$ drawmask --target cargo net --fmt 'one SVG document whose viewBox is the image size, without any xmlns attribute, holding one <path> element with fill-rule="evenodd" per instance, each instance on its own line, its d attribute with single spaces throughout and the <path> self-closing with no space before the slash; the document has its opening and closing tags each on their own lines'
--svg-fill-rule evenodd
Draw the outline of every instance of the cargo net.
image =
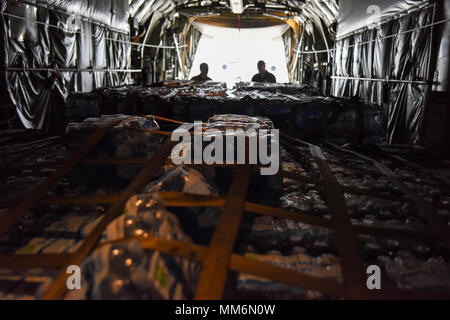
<svg viewBox="0 0 450 320">
<path fill-rule="evenodd" d="M 9 133 L 1 150 L 5 155 L 2 166 L 2 199 L 0 203 L 0 298 L 5 299 L 260 299 L 371 299 L 440 298 L 450 296 L 449 248 L 450 192 L 447 171 L 426 168 L 397 155 L 371 153 L 370 157 L 327 141 L 318 146 L 281 134 L 281 169 L 276 176 L 260 177 L 258 165 L 173 165 L 170 156 L 176 143 L 168 137 L 182 122 L 155 116 L 138 117 L 108 116 L 70 125 L 65 137 L 42 137 L 23 132 Z M 222 115 L 211 118 L 205 127 L 228 128 L 251 127 L 274 128 L 268 118 Z M 382 271 L 382 290 L 369 290 L 367 286 L 367 267 L 378 265 Z M 68 290 L 68 266 L 80 266 L 82 278 L 80 290 Z"/>
</svg>

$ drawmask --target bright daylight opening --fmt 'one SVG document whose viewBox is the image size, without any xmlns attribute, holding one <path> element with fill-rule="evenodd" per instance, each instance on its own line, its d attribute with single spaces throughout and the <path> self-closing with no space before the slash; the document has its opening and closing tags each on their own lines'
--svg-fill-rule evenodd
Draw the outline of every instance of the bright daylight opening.
<svg viewBox="0 0 450 320">
<path fill-rule="evenodd" d="M 206 62 L 209 66 L 209 77 L 215 81 L 226 82 L 228 87 L 232 87 L 236 82 L 245 81 L 251 81 L 252 77 L 258 72 L 257 63 L 260 59 L 266 61 L 266 69 L 275 75 L 278 83 L 285 83 L 289 82 L 285 51 L 282 36 L 288 27 L 286 25 L 263 28 L 242 29 L 218 27 L 197 23 L 196 26 L 203 32 L 190 74 L 190 78 L 200 73 L 199 68 L 201 63 Z"/>
</svg>

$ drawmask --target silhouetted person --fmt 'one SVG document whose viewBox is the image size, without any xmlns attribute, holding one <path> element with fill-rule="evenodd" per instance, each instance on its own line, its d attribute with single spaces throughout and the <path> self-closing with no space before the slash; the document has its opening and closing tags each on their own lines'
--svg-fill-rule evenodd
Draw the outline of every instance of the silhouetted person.
<svg viewBox="0 0 450 320">
<path fill-rule="evenodd" d="M 203 62 L 200 66 L 200 71 L 202 72 L 198 75 L 192 78 L 192 81 L 208 81 L 212 80 L 212 79 L 208 77 L 208 74 L 209 68 L 208 64 L 204 63 Z"/>
<path fill-rule="evenodd" d="M 276 77 L 271 73 L 266 70 L 266 66 L 264 61 L 259 61 L 258 63 L 258 67 L 259 73 L 255 75 L 252 79 L 252 82 L 259 82 L 276 83 Z"/>
</svg>

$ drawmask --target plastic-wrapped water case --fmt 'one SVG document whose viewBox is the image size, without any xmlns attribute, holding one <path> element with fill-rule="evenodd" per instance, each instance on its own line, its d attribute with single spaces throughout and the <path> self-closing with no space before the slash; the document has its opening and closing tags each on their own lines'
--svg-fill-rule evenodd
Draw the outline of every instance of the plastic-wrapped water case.
<svg viewBox="0 0 450 320">
<path fill-rule="evenodd" d="M 194 169 L 182 166 L 177 166 L 170 170 L 159 180 L 149 185 L 145 188 L 145 192 L 183 192 L 188 194 L 192 194 L 210 196 L 217 196 L 218 194 L 215 187 L 198 171 Z M 221 211 L 217 208 L 193 207 L 183 207 L 181 208 L 171 208 L 171 210 L 178 218 L 184 231 L 188 234 L 197 242 L 203 242 L 201 239 L 201 230 L 213 229 L 216 224 Z"/>
<path fill-rule="evenodd" d="M 103 246 L 92 253 L 82 264 L 82 290 L 67 297 L 69 299 L 167 299 L 175 300 L 184 299 L 192 299 L 200 268 L 198 264 L 184 259 L 143 248 L 138 240 L 129 241 L 110 244 L 104 242 L 119 240 L 128 237 L 156 237 L 164 239 L 191 242 L 190 238 L 182 231 L 177 218 L 163 207 L 160 194 L 155 193 L 134 196 L 127 202 L 124 214 L 112 222 L 107 228 L 102 237 Z"/>
<path fill-rule="evenodd" d="M 68 148 L 74 150 L 80 146 L 87 140 L 89 133 L 96 128 L 110 121 L 118 120 L 122 120 L 119 124 L 110 129 L 108 133 L 105 137 L 91 152 L 90 156 L 97 157 L 110 157 L 122 159 L 141 158 L 150 158 L 157 150 L 163 140 L 162 136 L 149 132 L 153 130 L 159 130 L 159 126 L 153 116 L 137 117 L 131 117 L 120 115 L 115 116 L 103 116 L 100 118 L 94 118 L 88 119 L 81 123 L 73 123 L 68 125 L 68 134 L 73 133 L 68 143 Z M 116 167 L 116 175 L 128 181 L 134 178 L 141 168 L 138 166 L 125 165 Z M 76 182 L 82 178 L 81 184 L 85 184 L 85 180 L 97 180 L 94 173 L 87 168 L 79 166 L 76 171 Z M 110 170 L 109 167 L 104 170 Z M 102 175 L 107 177 L 107 174 Z"/>
</svg>

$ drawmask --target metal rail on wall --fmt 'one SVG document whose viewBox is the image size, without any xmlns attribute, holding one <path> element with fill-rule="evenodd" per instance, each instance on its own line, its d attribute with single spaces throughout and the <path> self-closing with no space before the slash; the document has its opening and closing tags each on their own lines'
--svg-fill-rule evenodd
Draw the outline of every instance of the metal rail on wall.
<svg viewBox="0 0 450 320">
<path fill-rule="evenodd" d="M 394 38 L 398 36 L 421 30 L 430 28 L 430 42 L 428 50 L 429 56 L 426 67 L 426 76 L 429 80 L 394 79 L 388 78 L 384 79 L 380 78 L 375 78 L 352 76 L 338 76 L 333 74 L 330 79 L 341 80 L 349 80 L 373 82 L 394 83 L 402 83 L 414 85 L 422 85 L 431 87 L 435 83 L 433 79 L 433 75 L 430 69 L 431 63 L 431 54 L 433 43 L 433 35 L 435 26 L 450 22 L 450 18 L 444 19 L 439 21 L 435 21 L 436 13 L 436 3 L 435 3 L 421 7 L 420 9 L 432 9 L 432 14 L 431 23 L 418 27 L 399 32 L 393 34 L 355 43 L 350 45 L 342 46 L 342 49 L 346 49 Z M 341 41 L 355 34 L 363 32 L 368 29 L 360 29 L 336 41 Z M 397 15 L 394 17 L 406 16 L 413 13 L 418 10 L 416 10 L 406 12 L 402 15 Z M 335 48 L 331 50 L 334 50 L 334 56 L 339 49 Z M 381 23 L 386 23 L 389 21 L 384 21 Z M 332 72 L 334 73 L 334 67 Z"/>
<path fill-rule="evenodd" d="M 322 175 L 322 179 L 318 180 L 291 172 L 280 171 L 279 176 L 325 189 L 332 219 L 318 217 L 308 212 L 294 211 L 272 207 L 246 201 L 248 190 L 252 175 L 258 170 L 256 166 L 239 165 L 229 166 L 229 170 L 234 170 L 234 178 L 226 198 L 195 195 L 179 192 L 161 192 L 165 207 L 211 207 L 222 208 L 222 213 L 212 240 L 208 246 L 169 240 L 149 236 L 116 240 L 114 243 L 138 240 L 144 249 L 157 251 L 201 263 L 202 267 L 195 295 L 196 299 L 222 299 L 227 277 L 230 270 L 253 275 L 309 290 L 320 292 L 328 297 L 355 299 L 362 298 L 373 298 L 394 299 L 442 297 L 439 293 L 424 293 L 392 289 L 387 289 L 380 293 L 369 292 L 365 287 L 363 276 L 363 264 L 355 235 L 361 234 L 398 239 L 413 239 L 417 241 L 434 242 L 442 235 L 443 227 L 432 227 L 435 232 L 404 230 L 391 228 L 353 224 L 349 219 L 343 193 L 352 193 L 383 197 L 382 193 L 373 194 L 368 190 L 345 187 L 339 184 L 330 168 L 321 148 L 310 144 L 306 144 Z M 109 208 L 97 226 L 82 242 L 81 247 L 74 253 L 52 254 L 18 254 L 0 255 L 0 267 L 13 268 L 30 268 L 34 267 L 60 269 L 59 274 L 44 293 L 43 299 L 63 299 L 66 293 L 67 266 L 80 264 L 94 250 L 99 247 L 99 239 L 110 222 L 120 215 L 126 202 L 133 196 L 140 193 L 168 160 L 174 143 L 168 137 L 158 151 L 149 159 L 133 159 L 89 158 L 88 154 L 118 121 L 107 124 L 99 128 L 88 137 L 85 143 L 60 165 L 59 169 L 20 202 L 11 204 L 12 208 L 4 217 L 0 218 L 0 235 L 11 230 L 15 222 L 32 208 L 61 204 L 86 205 L 109 204 Z M 336 235 L 336 243 L 343 277 L 341 281 L 326 279 L 289 269 L 278 267 L 233 253 L 234 244 L 237 238 L 242 218 L 248 212 L 264 216 L 295 221 L 315 227 L 333 230 Z M 77 165 L 81 163 L 85 165 L 141 165 L 142 169 L 125 190 L 118 194 L 75 196 L 47 196 L 48 192 Z M 282 145 L 288 150 L 299 156 L 304 157 L 306 151 L 302 151 L 292 144 L 305 146 L 305 142 L 282 134 Z M 180 122 L 165 118 L 158 118 L 158 120 L 179 124 Z"/>
<path fill-rule="evenodd" d="M 123 69 L 119 68 L 101 69 L 85 68 L 81 69 L 77 68 L 60 68 L 62 69 L 54 68 L 23 68 L 12 66 L 3 68 L 2 71 L 13 73 L 16 72 L 39 72 L 54 71 L 72 73 L 107 73 L 111 72 L 118 73 L 139 73 L 143 70 L 135 69 Z M 34 24 L 41 25 L 45 27 L 53 28 L 64 32 L 88 36 L 92 38 L 96 36 L 94 34 L 76 29 L 67 28 L 45 22 L 35 20 L 5 12 L 0 11 L 0 15 L 14 19 L 28 21 Z M 154 45 L 145 43 L 138 43 L 131 41 L 116 39 L 109 37 L 105 37 L 104 40 L 107 41 L 145 48 L 151 48 L 173 50 L 179 51 L 179 49 L 187 47 L 187 45 L 179 45 L 178 42 L 176 46 Z M 107 26 L 103 26 L 110 30 L 117 31 Z M 118 33 L 126 34 L 123 31 Z"/>
<path fill-rule="evenodd" d="M 401 80 L 386 78 L 387 79 L 375 78 L 356 77 L 348 76 L 331 76 L 331 79 L 355 80 L 364 81 L 375 82 L 396 83 L 404 83 L 411 84 L 424 85 L 428 85 L 433 84 L 433 81 L 415 80 Z"/>
<path fill-rule="evenodd" d="M 91 33 L 78 30 L 73 30 L 69 28 L 65 28 L 55 25 L 19 16 L 8 13 L 2 12 L 0 10 L 0 15 L 9 17 L 15 19 L 32 22 L 32 23 L 52 28 L 57 29 L 69 33 L 84 35 L 91 37 L 94 37 L 95 35 Z M 139 43 L 123 40 L 106 37 L 104 39 L 109 41 L 114 42 L 132 45 L 132 46 L 136 46 L 148 48 L 162 48 L 172 50 L 176 50 L 176 46 L 162 46 L 149 44 Z M 186 47 L 186 45 L 181 45 L 178 47 Z M 104 26 L 106 28 L 110 29 L 110 27 Z M 116 32 L 118 31 L 112 30 Z M 127 35 L 129 34 L 124 33 Z"/>
<path fill-rule="evenodd" d="M 395 37 L 399 35 L 410 33 L 416 31 L 427 28 L 433 28 L 434 26 L 449 22 L 450 18 L 442 20 L 427 25 L 411 29 L 393 34 L 388 36 L 380 37 L 376 39 L 369 40 L 355 43 L 347 46 L 344 47 L 346 48 L 350 48 L 367 44 L 384 40 L 389 39 Z M 336 47 L 331 49 L 317 50 L 299 51 L 294 49 L 295 52 L 301 54 L 310 54 L 325 53 L 337 51 Z M 353 33 L 349 35 L 349 36 L 353 35 Z M 343 40 L 344 39 L 340 39 L 339 41 Z"/>
<path fill-rule="evenodd" d="M 44 8 L 51 11 L 63 14 L 70 15 L 76 14 L 76 12 L 73 12 L 62 9 L 48 3 L 39 2 L 27 0 L 4 0 L 5 2 L 6 3 L 11 2 L 16 4 L 19 3 L 37 8 Z M 119 29 L 106 25 L 106 24 L 96 20 L 82 16 L 80 16 L 80 19 L 91 23 L 95 25 L 107 28 L 115 32 L 123 34 L 127 34 L 128 33 L 123 30 Z"/>
<path fill-rule="evenodd" d="M 101 73 L 113 72 L 136 73 L 142 72 L 142 70 L 136 69 L 82 69 L 60 68 L 18 68 L 9 67 L 5 68 L 2 68 L 1 71 L 10 72 L 28 72 L 32 71 L 39 72 L 43 72 L 54 71 L 58 72 L 79 73 L 98 73 L 103 72 Z"/>
<path fill-rule="evenodd" d="M 427 7 L 429 8 L 433 8 L 433 12 L 432 23 L 403 31 L 390 35 L 364 41 L 354 43 L 349 45 L 343 46 L 346 49 L 360 46 L 389 39 L 394 38 L 400 35 L 406 34 L 420 30 L 430 28 L 431 39 L 433 39 L 433 31 L 435 26 L 449 22 L 450 18 L 444 19 L 439 21 L 435 21 L 435 15 L 436 5 L 434 4 Z M 430 86 L 434 84 L 433 75 L 431 75 L 429 70 L 431 61 L 428 61 L 427 68 L 430 79 L 429 81 L 423 80 L 395 79 L 385 78 L 387 79 L 352 76 L 339 76 L 333 75 L 330 79 L 343 80 L 350 80 L 374 82 L 395 83 L 403 83 L 417 85 L 425 85 Z M 299 59 L 302 55 L 310 55 L 324 53 L 333 53 L 333 61 L 335 53 L 340 49 L 334 48 L 326 50 L 312 50 L 306 51 L 294 50 L 298 55 Z M 351 33 L 335 41 L 341 41 L 351 36 L 365 31 L 368 28 L 364 28 Z M 415 11 L 408 11 L 407 15 Z M 430 43 L 430 51 L 431 49 L 432 42 Z M 381 23 L 385 23 L 388 21 L 384 21 Z"/>
</svg>

